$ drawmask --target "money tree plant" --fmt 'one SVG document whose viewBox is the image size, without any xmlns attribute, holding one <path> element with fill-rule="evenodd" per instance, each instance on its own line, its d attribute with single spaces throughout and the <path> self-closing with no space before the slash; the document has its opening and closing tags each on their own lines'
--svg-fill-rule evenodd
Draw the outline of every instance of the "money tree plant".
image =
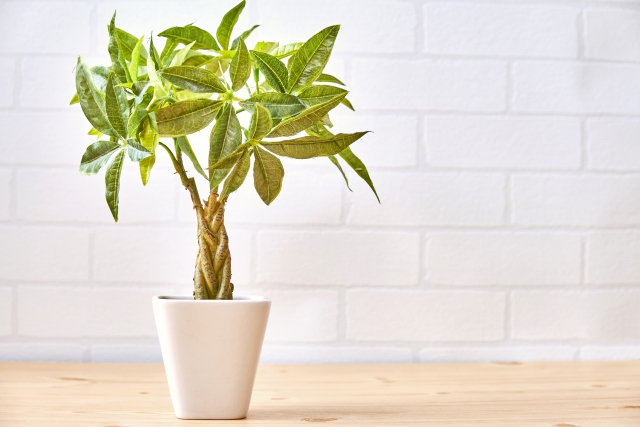
<svg viewBox="0 0 640 427">
<path fill-rule="evenodd" d="M 323 72 L 329 59 L 340 27 L 336 25 L 325 28 L 305 42 L 285 44 L 260 41 L 250 51 L 246 40 L 257 25 L 231 39 L 233 29 L 245 5 L 243 1 L 224 15 L 214 35 L 194 25 L 170 28 L 157 34 L 165 40 L 162 50 L 157 51 L 153 38 L 137 37 L 115 26 L 115 13 L 108 27 L 110 65 L 89 68 L 79 57 L 76 68 L 76 93 L 70 103 L 78 103 L 92 127 L 88 134 L 97 136 L 98 140 L 87 148 L 81 160 L 80 171 L 87 175 L 95 175 L 105 166 L 106 200 L 115 221 L 118 221 L 118 204 L 121 174 L 126 158 L 138 165 L 143 186 L 148 182 L 160 146 L 169 157 L 182 184 L 190 194 L 197 221 L 198 250 L 194 278 L 194 299 L 232 299 L 231 260 L 224 220 L 225 205 L 229 196 L 241 186 L 253 166 L 253 186 L 265 204 L 270 205 L 281 191 L 284 169 L 279 157 L 299 159 L 327 157 L 346 178 L 339 159 L 352 168 L 376 192 L 365 166 L 349 147 L 368 132 L 332 133 L 329 112 L 341 105 L 353 109 L 341 80 Z M 208 160 L 203 164 L 196 156 L 187 136 L 211 125 Z M 194 176 L 187 175 L 186 156 L 198 176 L 209 182 L 207 200 L 201 199 Z"/>
</svg>

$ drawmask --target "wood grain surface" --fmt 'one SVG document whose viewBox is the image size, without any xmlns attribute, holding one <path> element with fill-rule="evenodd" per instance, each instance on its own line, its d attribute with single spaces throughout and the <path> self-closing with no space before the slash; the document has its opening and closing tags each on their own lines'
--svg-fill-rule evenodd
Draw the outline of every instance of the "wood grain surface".
<svg viewBox="0 0 640 427">
<path fill-rule="evenodd" d="M 360 365 L 263 365 L 259 369 L 250 410 L 247 419 L 235 421 L 188 421 L 176 419 L 173 413 L 162 364 L 0 363 L 0 427 L 46 426 L 51 427 L 144 427 L 231 425 L 244 426 L 337 425 L 346 426 L 464 426 L 615 427 L 640 426 L 640 361 L 626 362 L 590 362 Z"/>
</svg>

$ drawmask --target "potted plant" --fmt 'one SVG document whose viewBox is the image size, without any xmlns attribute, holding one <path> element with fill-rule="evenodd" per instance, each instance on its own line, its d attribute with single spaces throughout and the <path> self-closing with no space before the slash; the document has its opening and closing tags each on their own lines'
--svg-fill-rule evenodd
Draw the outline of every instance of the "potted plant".
<svg viewBox="0 0 640 427">
<path fill-rule="evenodd" d="M 136 37 L 115 26 L 115 13 L 108 27 L 110 65 L 89 68 L 79 57 L 76 70 L 76 93 L 71 103 L 79 103 L 98 140 L 87 148 L 81 160 L 80 172 L 92 176 L 105 166 L 106 200 L 114 219 L 118 221 L 118 202 L 121 172 L 127 156 L 139 168 L 143 186 L 148 182 L 157 154 L 163 150 L 169 157 L 182 184 L 190 194 L 197 221 L 198 250 L 195 267 L 193 297 L 158 296 L 152 300 L 174 411 L 180 419 L 233 419 L 246 417 L 271 302 L 261 297 L 233 296 L 229 242 L 224 223 L 225 206 L 230 195 L 242 185 L 252 165 L 255 190 L 265 204 L 270 205 L 281 191 L 284 172 L 279 156 L 300 159 L 327 157 L 345 177 L 340 158 L 375 190 L 366 168 L 349 146 L 367 133 L 332 134 L 329 112 L 341 104 L 353 110 L 343 83 L 336 77 L 323 73 L 339 30 L 337 25 L 322 30 L 303 43 L 258 42 L 251 51 L 245 42 L 257 25 L 231 39 L 233 29 L 245 5 L 244 0 L 224 15 L 215 36 L 194 25 L 170 28 L 157 34 L 166 40 L 161 51 L 156 50 L 153 38 Z M 209 153 L 205 168 L 196 156 L 187 136 L 211 125 Z M 208 184 L 206 200 L 201 199 L 194 176 L 187 175 L 187 158 L 194 170 Z"/>
</svg>

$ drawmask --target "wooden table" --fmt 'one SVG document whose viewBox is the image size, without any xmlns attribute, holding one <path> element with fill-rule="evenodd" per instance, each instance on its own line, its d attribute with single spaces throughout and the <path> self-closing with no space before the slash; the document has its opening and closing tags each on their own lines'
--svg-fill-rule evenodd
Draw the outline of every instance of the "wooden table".
<svg viewBox="0 0 640 427">
<path fill-rule="evenodd" d="M 615 427 L 640 426 L 640 361 L 628 362 L 587 362 L 448 364 L 346 365 L 266 365 L 260 367 L 248 417 L 238 421 L 187 421 L 175 419 L 162 365 L 139 364 L 0 363 L 0 427 L 42 426 L 51 427 L 103 427 L 239 425 L 244 426 L 278 426 L 323 424 L 350 426 L 474 426 Z"/>
</svg>

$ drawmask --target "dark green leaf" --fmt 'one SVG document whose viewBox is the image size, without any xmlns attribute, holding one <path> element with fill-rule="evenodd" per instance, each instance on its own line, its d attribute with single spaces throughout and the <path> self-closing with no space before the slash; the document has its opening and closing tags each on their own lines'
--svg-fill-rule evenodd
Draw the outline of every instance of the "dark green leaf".
<svg viewBox="0 0 640 427">
<path fill-rule="evenodd" d="M 279 92 L 285 93 L 288 83 L 288 74 L 286 66 L 279 60 L 273 56 L 266 53 L 255 51 L 251 51 L 255 63 L 263 74 L 268 84 L 273 88 Z"/>
<path fill-rule="evenodd" d="M 222 200 L 226 199 L 229 195 L 240 187 L 244 181 L 250 168 L 250 157 L 251 155 L 249 150 L 243 150 L 243 151 L 233 168 L 226 179 L 224 185 L 220 198 Z"/>
<path fill-rule="evenodd" d="M 322 73 L 315 81 L 318 82 L 323 82 L 339 84 L 340 85 L 345 86 L 345 84 L 337 78 L 331 75 Z"/>
<path fill-rule="evenodd" d="M 236 52 L 230 66 L 229 73 L 231 78 L 233 91 L 237 91 L 244 86 L 251 74 L 251 59 L 247 48 L 243 40 L 241 39 L 237 46 Z"/>
<path fill-rule="evenodd" d="M 108 167 L 105 176 L 105 181 L 106 187 L 105 196 L 109 207 L 115 221 L 118 222 L 118 208 L 119 198 L 120 180 L 125 153 L 122 149 L 114 158 Z"/>
<path fill-rule="evenodd" d="M 121 137 L 126 138 L 127 134 L 127 123 L 129 115 L 128 109 L 129 111 L 125 90 L 121 87 L 116 85 L 116 78 L 115 73 L 111 72 L 107 83 L 105 97 L 105 105 L 107 116 L 111 125 Z"/>
<path fill-rule="evenodd" d="M 95 175 L 108 161 L 112 154 L 122 147 L 117 143 L 112 141 L 97 141 L 88 147 L 82 157 L 80 167 L 80 172 L 86 175 Z"/>
<path fill-rule="evenodd" d="M 205 100 L 190 100 L 179 102 L 157 110 L 155 115 L 158 131 L 161 136 L 177 136 L 188 135 L 204 128 L 212 122 L 216 115 L 216 113 L 223 105 L 223 101 Z"/>
<path fill-rule="evenodd" d="M 254 140 L 259 141 L 263 138 L 268 134 L 272 127 L 272 121 L 271 116 L 269 110 L 258 103 L 255 105 L 255 109 L 251 118 L 249 130 L 249 137 Z"/>
<path fill-rule="evenodd" d="M 87 66 L 78 57 L 78 62 L 76 68 L 76 89 L 81 107 L 84 114 L 93 127 L 105 134 L 113 136 L 117 136 L 116 132 L 112 127 L 107 116 L 105 105 L 105 101 L 94 85 L 92 75 Z"/>
<path fill-rule="evenodd" d="M 211 34 L 205 30 L 193 25 L 188 25 L 184 27 L 172 27 L 158 34 L 159 36 L 164 37 L 183 44 L 187 45 L 195 41 L 196 42 L 193 47 L 195 49 L 216 50 L 220 50 L 219 45 Z"/>
<path fill-rule="evenodd" d="M 346 185 L 350 192 L 352 190 L 349 185 L 348 177 L 347 177 L 338 160 L 335 155 L 330 155 L 332 156 L 328 156 L 328 158 L 338 169 L 342 176 L 345 181 Z"/>
<path fill-rule="evenodd" d="M 344 159 L 347 164 L 365 181 L 371 189 L 376 197 L 379 203 L 381 202 L 378 196 L 373 183 L 370 177 L 366 167 L 362 161 L 355 155 L 349 146 L 339 153 L 340 157 Z"/>
<path fill-rule="evenodd" d="M 233 29 L 241 13 L 245 6 L 245 0 L 243 0 L 237 5 L 225 14 L 216 32 L 216 36 L 221 48 L 225 50 L 229 48 L 229 43 Z"/>
<path fill-rule="evenodd" d="M 254 25 L 253 27 L 248 30 L 244 31 L 240 36 L 233 40 L 232 44 L 231 45 L 231 50 L 235 50 L 239 41 L 242 40 L 244 41 L 255 29 L 259 27 L 259 25 Z"/>
<path fill-rule="evenodd" d="M 212 72 L 205 69 L 189 66 L 176 66 L 166 68 L 159 73 L 162 77 L 178 87 L 197 93 L 223 93 L 227 90 L 223 85 L 218 77 Z"/>
<path fill-rule="evenodd" d="M 298 49 L 305 44 L 302 42 L 298 42 L 280 46 L 275 49 L 270 53 L 278 59 L 282 59 L 296 53 Z"/>
<path fill-rule="evenodd" d="M 336 96 L 347 92 L 346 90 L 338 87 L 327 85 L 319 85 L 315 86 L 311 86 L 301 92 L 297 95 L 300 100 L 305 104 L 309 106 L 317 105 L 330 100 Z"/>
<path fill-rule="evenodd" d="M 359 132 L 351 134 L 338 134 L 329 138 L 325 138 L 314 136 L 308 136 L 295 139 L 272 142 L 261 142 L 262 146 L 272 152 L 278 155 L 299 159 L 306 159 L 315 157 L 335 155 L 341 152 L 351 144 L 363 136 L 368 132 Z"/>
<path fill-rule="evenodd" d="M 151 35 L 150 40 L 150 56 L 154 65 L 156 70 L 161 69 L 162 67 L 162 63 L 153 42 L 153 38 Z"/>
<path fill-rule="evenodd" d="M 275 156 L 257 146 L 256 146 L 253 153 L 254 157 L 254 186 L 260 197 L 266 205 L 270 205 L 277 196 L 281 190 L 284 176 L 284 169 L 279 159 Z"/>
<path fill-rule="evenodd" d="M 116 13 L 114 12 L 112 19 L 108 28 L 110 37 L 109 41 L 108 50 L 112 63 L 112 68 L 118 79 L 118 83 L 125 83 L 131 81 L 125 59 L 120 49 L 120 44 L 117 35 L 115 24 Z"/>
<path fill-rule="evenodd" d="M 205 179 L 209 179 L 207 175 L 201 166 L 186 136 L 181 136 L 176 138 L 175 137 L 175 142 L 182 152 L 187 155 L 187 156 L 191 161 L 195 168 L 197 172 L 201 174 Z"/>
<path fill-rule="evenodd" d="M 127 142 L 127 150 L 130 160 L 134 162 L 138 162 L 144 159 L 149 157 L 153 154 L 147 149 L 143 146 L 134 140 L 130 138 Z"/>
<path fill-rule="evenodd" d="M 289 79 L 288 92 L 290 93 L 313 83 L 321 74 L 329 58 L 336 38 L 340 28 L 339 24 L 324 29 L 310 38 L 290 59 L 288 63 L 289 73 Z"/>
<path fill-rule="evenodd" d="M 229 170 L 218 169 L 212 170 L 212 167 L 221 159 L 232 153 L 242 143 L 242 130 L 235 111 L 231 104 L 226 104 L 218 117 L 210 135 L 209 167 L 210 171 L 210 188 L 212 189 L 222 182 Z"/>
<path fill-rule="evenodd" d="M 242 107 L 251 112 L 255 110 L 256 103 L 260 103 L 264 107 L 268 109 L 271 114 L 272 118 L 281 118 L 294 115 L 300 112 L 306 108 L 304 104 L 296 97 L 292 95 L 275 92 L 265 92 L 256 95 L 244 101 L 240 101 L 239 103 Z"/>
<path fill-rule="evenodd" d="M 296 134 L 304 130 L 313 125 L 324 117 L 328 112 L 339 104 L 346 95 L 346 92 L 323 103 L 315 105 L 303 111 L 299 114 L 289 119 L 283 121 L 275 127 L 272 130 L 268 137 L 291 136 Z"/>
<path fill-rule="evenodd" d="M 133 55 L 133 51 L 139 39 L 133 35 L 121 29 L 117 28 L 115 30 L 120 50 L 124 59 L 131 62 Z M 140 50 L 140 55 L 144 61 L 142 62 L 146 62 L 147 54 L 146 50 L 143 45 Z"/>
</svg>

